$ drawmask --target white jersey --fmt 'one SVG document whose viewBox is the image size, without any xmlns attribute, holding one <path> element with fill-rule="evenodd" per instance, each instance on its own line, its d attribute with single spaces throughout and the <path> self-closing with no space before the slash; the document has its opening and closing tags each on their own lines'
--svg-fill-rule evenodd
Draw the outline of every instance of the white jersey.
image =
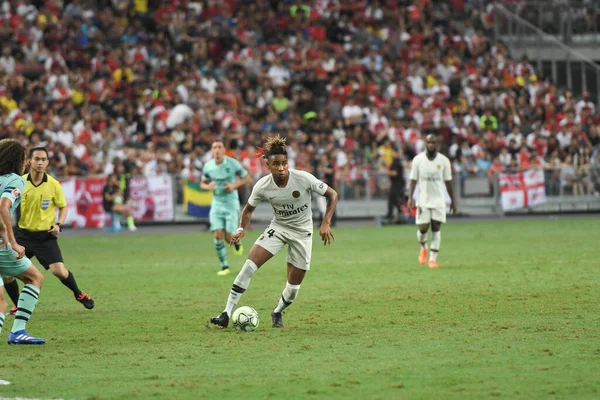
<svg viewBox="0 0 600 400">
<path fill-rule="evenodd" d="M 277 186 L 271 174 L 262 178 L 256 183 L 248 200 L 248 204 L 253 207 L 257 207 L 263 199 L 267 198 L 273 209 L 274 216 L 272 223 L 291 230 L 303 232 L 312 232 L 313 228 L 311 201 L 311 194 L 314 192 L 320 195 L 324 195 L 328 186 L 308 172 L 290 169 L 289 172 L 289 179 L 286 187 L 282 188 Z"/>
<path fill-rule="evenodd" d="M 413 158 L 410 180 L 417 180 L 419 191 L 418 206 L 426 208 L 446 208 L 445 191 L 445 182 L 452 179 L 451 165 L 449 159 L 439 152 L 433 160 L 429 160 L 424 151 Z"/>
</svg>

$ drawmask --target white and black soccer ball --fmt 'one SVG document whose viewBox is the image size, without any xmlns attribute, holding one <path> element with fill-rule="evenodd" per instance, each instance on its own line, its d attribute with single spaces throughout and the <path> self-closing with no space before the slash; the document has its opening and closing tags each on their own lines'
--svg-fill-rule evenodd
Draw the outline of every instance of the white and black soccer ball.
<svg viewBox="0 0 600 400">
<path fill-rule="evenodd" d="M 259 316 L 256 310 L 249 306 L 243 306 L 236 309 L 233 314 L 232 317 L 233 326 L 238 330 L 249 332 L 254 331 L 258 326 L 260 321 Z"/>
</svg>

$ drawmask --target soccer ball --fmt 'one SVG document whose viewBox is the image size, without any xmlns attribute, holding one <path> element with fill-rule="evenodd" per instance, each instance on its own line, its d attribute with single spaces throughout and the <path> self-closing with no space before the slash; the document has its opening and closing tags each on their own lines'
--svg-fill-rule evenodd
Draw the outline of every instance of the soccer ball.
<svg viewBox="0 0 600 400">
<path fill-rule="evenodd" d="M 260 321 L 259 316 L 257 312 L 254 308 L 247 306 L 242 306 L 235 310 L 232 316 L 233 326 L 238 330 L 249 332 L 254 331 L 258 326 Z"/>
</svg>

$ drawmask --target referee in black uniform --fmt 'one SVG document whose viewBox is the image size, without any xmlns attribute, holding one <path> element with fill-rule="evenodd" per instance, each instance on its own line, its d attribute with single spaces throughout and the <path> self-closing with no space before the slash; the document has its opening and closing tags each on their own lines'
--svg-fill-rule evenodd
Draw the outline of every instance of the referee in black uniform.
<svg viewBox="0 0 600 400">
<path fill-rule="evenodd" d="M 46 270 L 50 269 L 53 274 L 60 279 L 62 283 L 72 291 L 77 301 L 83 304 L 85 308 L 90 309 L 94 308 L 94 300 L 84 292 L 79 289 L 72 273 L 65 267 L 57 239 L 67 216 L 67 204 L 60 184 L 57 180 L 46 174 L 46 169 L 48 165 L 48 151 L 41 146 L 30 150 L 28 158 L 30 163 L 30 173 L 25 175 L 26 185 L 21 201 L 18 227 L 15 232 L 18 243 L 25 247 L 27 257 L 31 258 L 35 256 L 39 262 Z M 6 290 L 15 306 L 18 302 L 19 292 L 18 282 L 13 278 L 4 280 Z M 56 209 L 59 209 L 58 218 L 56 222 Z"/>
<path fill-rule="evenodd" d="M 402 153 L 398 150 L 393 150 L 393 161 L 388 173 L 391 183 L 390 191 L 388 197 L 388 209 L 386 218 L 395 223 L 402 215 L 402 210 L 401 208 L 405 201 L 405 191 L 406 183 L 404 177 L 404 170 L 402 158 Z M 394 211 L 395 207 L 398 211 L 398 216 L 394 218 Z"/>
</svg>

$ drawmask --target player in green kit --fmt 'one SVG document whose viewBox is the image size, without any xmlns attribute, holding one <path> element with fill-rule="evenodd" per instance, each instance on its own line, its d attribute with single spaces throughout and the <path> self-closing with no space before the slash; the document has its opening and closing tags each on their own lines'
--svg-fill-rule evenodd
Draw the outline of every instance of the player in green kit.
<svg viewBox="0 0 600 400">
<path fill-rule="evenodd" d="M 224 141 L 218 140 L 212 143 L 212 151 L 213 159 L 206 163 L 203 169 L 203 175 L 200 185 L 202 190 L 213 191 L 213 198 L 210 211 L 210 228 L 214 235 L 214 246 L 221 265 L 218 275 L 226 275 L 230 273 L 225 242 L 231 245 L 231 236 L 235 234 L 240 218 L 240 202 L 238 192 L 238 188 L 250 182 L 250 177 L 247 172 L 238 161 L 225 155 Z M 235 244 L 235 255 L 243 255 L 243 249 L 241 244 Z"/>
<path fill-rule="evenodd" d="M 8 336 L 8 344 L 44 344 L 46 340 L 30 336 L 26 331 L 26 325 L 30 318 L 38 301 L 44 277 L 25 255 L 26 249 L 17 243 L 12 227 L 12 222 L 11 218 L 21 201 L 25 186 L 25 181 L 22 177 L 25 163 L 25 148 L 19 141 L 12 139 L 0 140 L 0 276 L 5 277 L 17 277 L 25 284 L 18 299 L 16 316 L 11 330 Z M 4 289 L 2 279 L 0 279 L 0 333 L 3 327 L 7 305 L 4 299 Z"/>
</svg>

